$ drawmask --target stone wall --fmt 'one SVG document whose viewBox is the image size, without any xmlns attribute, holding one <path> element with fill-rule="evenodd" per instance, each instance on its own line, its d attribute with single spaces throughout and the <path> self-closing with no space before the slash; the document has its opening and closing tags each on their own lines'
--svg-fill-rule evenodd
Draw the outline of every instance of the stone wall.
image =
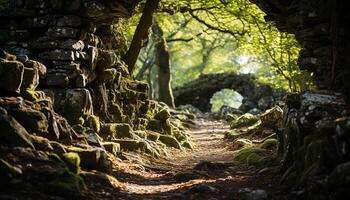
<svg viewBox="0 0 350 200">
<path fill-rule="evenodd" d="M 265 20 L 274 22 L 280 30 L 294 34 L 302 47 L 299 59 L 299 65 L 300 69 L 304 69 L 313 73 L 318 89 L 328 89 L 340 91 L 346 94 L 349 99 L 350 96 L 350 78 L 350 70 L 348 66 L 350 63 L 349 55 L 350 51 L 350 44 L 349 40 L 350 34 L 350 27 L 345 24 L 350 18 L 350 8 L 345 4 L 346 0 L 288 0 L 284 1 L 270 0 L 266 1 L 258 0 L 250 0 L 255 3 L 263 10 L 267 13 Z"/>
<path fill-rule="evenodd" d="M 305 69 L 313 73 L 317 87 L 320 91 L 289 95 L 286 98 L 284 128 L 279 135 L 279 152 L 284 172 L 283 181 L 292 185 L 297 192 L 288 196 L 292 199 L 347 199 L 350 194 L 349 189 L 350 159 L 349 138 L 350 128 L 349 117 L 350 79 L 349 56 L 350 52 L 349 31 L 350 27 L 346 25 L 350 15 L 350 8 L 345 5 L 346 0 L 288 0 L 284 1 L 270 0 L 265 1 L 259 0 L 251 0 L 266 12 L 266 19 L 275 23 L 280 30 L 295 34 L 302 47 L 299 58 L 299 65 L 301 69 Z"/>
<path fill-rule="evenodd" d="M 119 18 L 130 16 L 134 6 L 139 1 L 99 1 L 77 0 L 70 1 L 60 0 L 2 0 L 0 10 L 0 48 L 15 55 L 25 63 L 29 58 L 43 64 L 47 69 L 40 68 L 40 82 L 39 87 L 54 100 L 55 110 L 69 118 L 80 117 L 85 114 L 92 115 L 94 111 L 100 114 L 108 108 L 103 104 L 97 108 L 92 105 L 94 100 L 99 100 L 106 95 L 106 89 L 101 89 L 107 83 L 127 76 L 127 71 L 120 60 L 117 54 L 125 48 L 123 41 L 115 35 L 113 29 Z M 75 105 L 69 104 L 79 103 L 80 107 L 71 110 Z M 105 103 L 107 99 L 102 99 Z"/>
</svg>

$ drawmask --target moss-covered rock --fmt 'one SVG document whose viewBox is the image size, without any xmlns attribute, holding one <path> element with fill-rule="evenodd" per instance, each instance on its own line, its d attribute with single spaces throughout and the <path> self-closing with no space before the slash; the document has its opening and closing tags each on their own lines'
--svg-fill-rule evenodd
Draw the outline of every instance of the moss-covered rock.
<svg viewBox="0 0 350 200">
<path fill-rule="evenodd" d="M 248 127 L 254 124 L 259 121 L 259 118 L 256 116 L 249 113 L 247 113 L 232 121 L 231 126 L 232 129 L 244 127 Z"/>
<path fill-rule="evenodd" d="M 165 145 L 169 147 L 173 147 L 178 149 L 182 149 L 182 146 L 181 145 L 175 137 L 171 135 L 160 135 L 159 140 L 161 142 L 165 144 Z"/>
<path fill-rule="evenodd" d="M 115 126 L 115 137 L 118 138 L 132 138 L 132 129 L 130 125 L 126 123 L 116 123 Z"/>
<path fill-rule="evenodd" d="M 252 147 L 248 148 L 245 148 L 238 151 L 234 158 L 234 160 L 244 163 L 248 164 L 246 165 L 262 166 L 266 164 L 269 160 L 269 159 L 265 151 L 261 149 Z"/>
<path fill-rule="evenodd" d="M 81 170 L 80 165 L 80 158 L 78 154 L 73 152 L 71 152 L 63 154 L 63 159 L 67 165 L 71 172 L 78 174 L 79 174 Z"/>
<path fill-rule="evenodd" d="M 151 155 L 156 155 L 157 157 L 159 156 L 157 151 L 154 150 L 150 144 L 143 140 L 129 139 L 116 139 L 112 141 L 120 144 L 120 146 L 121 150 L 128 151 L 141 151 L 147 153 Z"/>
<path fill-rule="evenodd" d="M 238 149 L 250 147 L 254 144 L 253 143 L 251 140 L 244 138 L 240 138 L 236 139 L 233 143 L 233 147 L 234 149 Z"/>
<path fill-rule="evenodd" d="M 78 154 L 80 158 L 81 162 L 81 166 L 83 169 L 90 170 L 96 170 L 107 173 L 111 173 L 111 163 L 108 159 L 108 158 L 107 154 L 105 150 L 101 148 L 95 148 L 85 149 L 74 147 L 70 147 L 66 150 L 69 152 L 74 152 Z"/>
<path fill-rule="evenodd" d="M 84 124 L 85 127 L 89 127 L 91 128 L 98 133 L 99 133 L 101 128 L 100 125 L 100 121 L 98 116 L 92 115 L 90 115 L 86 117 Z"/>
<path fill-rule="evenodd" d="M 264 140 L 263 143 L 262 143 L 258 146 L 263 149 L 270 149 L 277 148 L 278 140 L 274 138 L 271 138 Z"/>
</svg>

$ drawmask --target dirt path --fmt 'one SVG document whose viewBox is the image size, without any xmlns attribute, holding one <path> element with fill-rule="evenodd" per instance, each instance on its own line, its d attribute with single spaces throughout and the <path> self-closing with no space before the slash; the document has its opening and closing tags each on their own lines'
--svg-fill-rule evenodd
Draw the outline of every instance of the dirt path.
<svg viewBox="0 0 350 200">
<path fill-rule="evenodd" d="M 224 140 L 224 132 L 228 130 L 229 126 L 223 122 L 199 119 L 191 130 L 195 147 L 193 151 L 183 151 L 175 150 L 170 152 L 167 159 L 159 159 L 153 160 L 143 168 L 132 168 L 129 170 L 116 170 L 114 176 L 119 181 L 122 188 L 117 195 L 119 199 L 240 199 L 238 191 L 245 188 L 266 190 L 270 194 L 275 195 L 284 190 L 278 184 L 280 178 L 278 174 L 270 172 L 266 174 L 262 173 L 257 173 L 262 169 L 256 169 L 255 167 L 242 165 L 233 161 L 234 152 L 230 143 Z"/>
</svg>

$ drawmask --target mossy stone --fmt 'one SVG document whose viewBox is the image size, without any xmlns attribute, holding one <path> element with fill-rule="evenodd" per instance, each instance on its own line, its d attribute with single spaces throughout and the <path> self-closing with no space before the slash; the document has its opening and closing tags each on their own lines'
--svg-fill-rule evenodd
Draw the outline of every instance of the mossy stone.
<svg viewBox="0 0 350 200">
<path fill-rule="evenodd" d="M 124 138 L 124 137 L 128 138 L 132 138 L 132 129 L 130 125 L 126 123 L 116 123 L 115 126 L 116 135 L 114 136 L 117 138 Z"/>
<path fill-rule="evenodd" d="M 259 121 L 259 118 L 256 116 L 249 113 L 247 113 L 232 121 L 231 126 L 232 129 L 237 128 L 248 127 L 254 124 Z"/>
<path fill-rule="evenodd" d="M 274 138 L 268 138 L 270 139 L 266 139 L 261 145 L 260 143 L 260 148 L 265 149 L 267 149 L 276 148 L 278 143 L 278 140 Z"/>
<path fill-rule="evenodd" d="M 130 151 L 140 151 L 153 155 L 157 155 L 158 154 L 147 142 L 143 140 L 127 139 L 116 139 L 112 141 L 120 144 L 120 146 L 121 150 Z"/>
<path fill-rule="evenodd" d="M 269 159 L 268 158 L 266 155 L 265 151 L 261 149 L 252 147 L 247 147 L 249 148 L 246 148 L 239 150 L 234 158 L 234 160 L 244 163 L 249 164 L 247 165 L 261 166 L 267 163 Z"/>
<path fill-rule="evenodd" d="M 173 147 L 178 149 L 182 149 L 181 145 L 175 137 L 171 135 L 161 135 L 160 134 L 159 141 L 163 143 L 167 146 L 169 147 Z"/>
<path fill-rule="evenodd" d="M 63 154 L 63 159 L 67 165 L 71 172 L 72 171 L 74 173 L 79 174 L 81 170 L 80 165 L 80 158 L 78 154 L 73 152 L 71 152 Z"/>
</svg>

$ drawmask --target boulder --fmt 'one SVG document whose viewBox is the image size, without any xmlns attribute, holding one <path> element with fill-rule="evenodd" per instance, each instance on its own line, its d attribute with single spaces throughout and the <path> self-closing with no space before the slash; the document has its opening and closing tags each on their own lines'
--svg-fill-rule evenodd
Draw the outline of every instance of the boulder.
<svg viewBox="0 0 350 200">
<path fill-rule="evenodd" d="M 69 85 L 69 79 L 67 75 L 68 74 L 62 73 L 48 73 L 46 76 L 46 85 L 48 86 L 52 86 L 56 87 L 65 88 Z"/>
<path fill-rule="evenodd" d="M 101 148 L 97 148 L 85 149 L 73 147 L 68 149 L 69 152 L 74 152 L 78 154 L 80 158 L 81 162 L 81 166 L 83 169 L 92 170 L 96 170 L 107 173 L 111 173 L 112 167 L 111 161 L 108 158 L 106 151 Z"/>
<path fill-rule="evenodd" d="M 277 129 L 282 127 L 283 119 L 283 110 L 278 106 L 276 106 L 272 108 L 268 110 L 266 110 L 263 114 L 262 113 L 260 117 L 262 124 L 262 126 L 270 128 Z"/>
<path fill-rule="evenodd" d="M 269 158 L 268 158 L 265 150 L 259 148 L 251 147 L 247 147 L 249 148 L 244 148 L 238 151 L 234 158 L 234 160 L 244 163 L 248 165 L 261 166 L 267 164 L 267 163 L 269 160 Z"/>
</svg>

